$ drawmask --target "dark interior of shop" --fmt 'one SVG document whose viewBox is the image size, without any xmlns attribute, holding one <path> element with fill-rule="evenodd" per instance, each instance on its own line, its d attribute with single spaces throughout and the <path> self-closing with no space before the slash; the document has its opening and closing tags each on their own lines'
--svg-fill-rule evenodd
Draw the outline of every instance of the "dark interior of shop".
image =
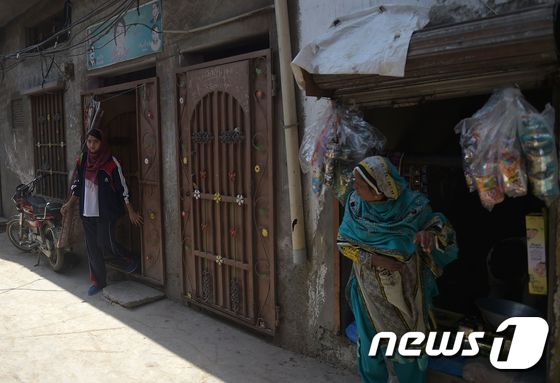
<svg viewBox="0 0 560 383">
<path fill-rule="evenodd" d="M 139 200 L 140 195 L 139 184 L 138 145 L 136 113 L 136 91 L 128 91 L 106 94 L 99 97 L 102 102 L 102 106 L 104 113 L 99 127 L 108 134 L 109 143 L 113 156 L 117 158 L 122 167 L 134 208 L 139 211 L 140 207 Z M 141 249 L 140 230 L 132 225 L 126 215 L 119 220 L 117 228 L 117 241 L 126 248 L 136 257 L 140 257 Z M 141 272 L 139 267 L 135 273 Z"/>
<path fill-rule="evenodd" d="M 530 213 L 545 213 L 545 204 L 530 194 L 524 197 L 508 198 L 488 212 L 481 204 L 477 192 L 469 193 L 463 172 L 459 135 L 455 134 L 454 127 L 463 119 L 471 116 L 486 103 L 490 95 L 471 97 L 429 102 L 425 104 L 399 108 L 379 108 L 365 111 L 364 118 L 387 136 L 388 155 L 395 164 L 400 166 L 401 173 L 408 178 L 412 188 L 423 192 L 428 195 L 433 209 L 446 215 L 456 230 L 459 253 L 458 259 L 446 267 L 443 276 L 438 279 L 439 295 L 434 301 L 435 311 L 451 312 L 476 325 L 484 323 L 475 302 L 478 298 L 491 296 L 523 303 L 537 309 L 545 319 L 547 312 L 547 297 L 543 295 L 529 295 L 528 290 L 527 255 L 525 233 L 525 216 Z M 351 260 L 341 259 L 341 328 L 352 322 L 352 315 L 344 295 L 344 287 L 351 269 Z M 535 91 L 523 91 L 525 98 L 540 111 L 551 101 L 552 93 L 548 88 Z"/>
</svg>

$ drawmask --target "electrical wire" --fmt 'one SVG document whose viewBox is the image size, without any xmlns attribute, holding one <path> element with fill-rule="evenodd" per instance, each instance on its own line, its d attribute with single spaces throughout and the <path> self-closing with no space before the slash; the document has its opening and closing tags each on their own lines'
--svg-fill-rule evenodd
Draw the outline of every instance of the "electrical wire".
<svg viewBox="0 0 560 383">
<path fill-rule="evenodd" d="M 2 79 L 5 78 L 5 73 L 15 68 L 27 58 L 40 56 L 39 57 L 43 58 L 47 55 L 51 56 L 53 60 L 52 64 L 56 62 L 56 53 L 63 53 L 66 51 L 74 51 L 76 48 L 83 47 L 83 44 L 92 38 L 92 37 L 96 39 L 92 41 L 92 45 L 107 34 L 124 14 L 129 10 L 134 0 L 127 0 L 117 7 L 117 9 L 112 11 L 111 14 L 103 17 L 104 21 L 102 23 L 108 22 L 106 21 L 111 20 L 109 24 L 102 28 L 98 28 L 93 35 L 89 35 L 86 40 L 80 42 L 61 49 L 55 50 L 42 51 L 33 46 L 31 48 L 35 48 L 37 52 L 24 54 L 20 59 L 21 54 L 16 54 L 17 61 L 10 66 L 3 65 L 2 75 Z M 43 85 L 50 71 L 49 69 L 46 76 L 42 68 Z M 69 57 L 83 55 L 83 51 L 79 52 L 79 53 L 71 55 L 66 54 L 65 57 Z M 84 17 L 78 20 L 78 24 L 82 22 L 82 19 L 87 19 Z M 111 4 L 108 2 L 103 5 L 114 5 L 115 1 Z M 89 28 L 89 26 L 79 31 L 80 33 Z M 6 56 L 1 61 L 6 62 Z M 109 9 L 102 6 L 103 9 Z M 30 49 L 28 46 L 26 50 Z M 74 34 L 75 37 L 78 34 Z"/>
<path fill-rule="evenodd" d="M 54 64 L 60 73 L 64 73 L 56 61 L 57 55 L 64 54 L 65 59 L 86 55 L 88 50 L 87 46 L 93 46 L 110 32 L 134 5 L 135 0 L 107 0 L 90 12 L 73 22 L 71 20 L 71 1 L 67 0 L 65 4 L 66 19 L 64 28 L 42 41 L 15 52 L 0 56 L 0 69 L 2 73 L 0 81 L 4 79 L 6 73 L 12 70 L 29 58 L 41 58 L 42 81 L 43 85 Z M 163 33 L 152 26 L 142 23 L 131 23 L 126 26 L 125 30 L 114 36 L 115 37 L 127 33 L 132 26 L 142 26 L 159 34 Z M 70 32 L 71 36 L 62 47 L 58 48 L 58 38 Z M 43 59 L 46 63 L 46 55 L 52 59 L 46 74 L 43 69 Z M 110 39 L 101 46 L 96 46 L 97 49 L 103 48 L 114 40 Z M 54 41 L 54 47 L 45 49 L 40 48 Z M 86 37 L 74 42 L 77 37 L 81 36 L 85 31 Z M 99 25 L 90 35 L 88 31 L 95 25 Z M 87 21 L 87 25 L 82 28 L 77 27 Z M 92 22 L 93 16 L 97 16 L 96 20 Z M 137 0 L 135 6 L 139 6 Z"/>
<path fill-rule="evenodd" d="M 6 72 L 14 68 L 21 63 L 25 61 L 26 58 L 50 55 L 54 58 L 57 53 L 69 52 L 81 47 L 90 40 L 93 44 L 98 41 L 110 31 L 118 21 L 122 17 L 126 14 L 133 4 L 134 0 L 108 0 L 96 9 L 79 19 L 74 23 L 41 42 L 12 53 L 0 57 L 0 60 L 4 63 L 8 60 L 18 60 L 10 65 L 2 65 L 3 78 Z M 70 31 L 78 25 L 86 21 L 91 20 L 91 16 L 95 14 L 99 15 L 118 3 L 121 3 L 108 14 L 100 17 L 95 21 L 105 20 L 101 24 L 105 23 L 109 20 L 111 20 L 107 25 L 96 29 L 93 35 L 88 35 L 86 39 L 70 45 L 57 49 L 53 49 L 41 51 L 40 47 L 50 41 Z M 92 26 L 89 25 L 75 32 L 69 42 Z M 84 50 L 80 53 L 72 55 L 66 55 L 67 58 L 84 54 Z"/>
<path fill-rule="evenodd" d="M 3 56 L 7 58 L 16 57 L 22 56 L 22 54 L 36 50 L 42 45 L 47 43 L 72 30 L 75 26 L 80 24 L 91 19 L 94 15 L 98 15 L 103 12 L 111 6 L 115 4 L 120 1 L 128 1 L 126 0 L 108 0 L 97 8 L 92 11 L 68 26 L 50 36 L 44 40 L 36 44 L 26 47 L 15 52 Z"/>
<path fill-rule="evenodd" d="M 97 41 L 108 33 L 118 21 L 120 17 L 123 17 L 130 8 L 134 0 L 124 0 L 128 2 L 122 4 L 114 11 L 109 15 L 103 17 L 104 21 L 100 24 L 105 24 L 108 20 L 112 20 L 109 24 L 101 28 L 96 29 L 93 35 L 87 36 L 85 40 L 82 40 L 74 44 L 57 49 L 56 48 L 43 51 L 45 53 L 51 54 L 62 53 L 80 47 L 84 44 L 89 42 L 92 38 L 96 38 L 93 43 Z M 24 55 L 26 57 L 31 57 L 40 55 L 39 49 L 35 48 L 37 52 L 30 52 Z M 76 32 L 73 36 L 77 36 L 79 35 L 91 27 L 91 25 L 89 25 L 84 28 Z M 73 37 L 69 40 L 72 41 Z M 41 43 L 36 45 L 43 44 Z"/>
</svg>

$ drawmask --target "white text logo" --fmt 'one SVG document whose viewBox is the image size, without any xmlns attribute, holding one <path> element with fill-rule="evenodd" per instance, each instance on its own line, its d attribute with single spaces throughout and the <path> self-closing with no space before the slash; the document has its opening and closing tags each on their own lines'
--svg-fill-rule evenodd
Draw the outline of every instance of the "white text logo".
<svg viewBox="0 0 560 383">
<path fill-rule="evenodd" d="M 536 317 L 512 317 L 501 323 L 496 332 L 500 334 L 511 326 L 515 327 L 514 333 L 508 355 L 505 361 L 498 360 L 503 344 L 504 338 L 500 337 L 494 338 L 491 349 L 490 360 L 493 366 L 499 369 L 527 369 L 533 367 L 541 358 L 545 348 L 549 327 L 544 319 Z M 471 332 L 466 338 L 469 348 L 462 348 L 465 337 L 464 332 L 457 332 L 454 340 L 450 345 L 451 332 L 443 332 L 439 344 L 436 348 L 437 332 L 429 332 L 427 338 L 425 333 L 419 332 L 408 332 L 401 337 L 398 346 L 398 354 L 407 357 L 419 357 L 423 349 L 428 356 L 453 356 L 459 353 L 463 356 L 476 356 L 479 352 L 478 339 L 484 338 L 485 332 Z M 376 356 L 382 339 L 388 340 L 385 356 L 394 356 L 397 339 L 396 333 L 388 332 L 379 332 L 373 337 L 368 356 Z"/>
</svg>

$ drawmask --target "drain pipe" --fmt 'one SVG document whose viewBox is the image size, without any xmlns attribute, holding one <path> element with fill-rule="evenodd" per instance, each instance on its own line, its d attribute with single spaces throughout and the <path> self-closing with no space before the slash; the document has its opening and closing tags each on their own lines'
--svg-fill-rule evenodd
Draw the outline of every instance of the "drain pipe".
<svg viewBox="0 0 560 383">
<path fill-rule="evenodd" d="M 286 147 L 288 180 L 292 237 L 293 263 L 299 265 L 304 263 L 306 259 L 305 231 L 300 168 L 299 163 L 298 126 L 296 114 L 294 80 L 290 66 L 292 58 L 287 1 L 283 0 L 274 0 L 278 40 L 281 82 L 283 113 L 283 119 Z"/>
</svg>

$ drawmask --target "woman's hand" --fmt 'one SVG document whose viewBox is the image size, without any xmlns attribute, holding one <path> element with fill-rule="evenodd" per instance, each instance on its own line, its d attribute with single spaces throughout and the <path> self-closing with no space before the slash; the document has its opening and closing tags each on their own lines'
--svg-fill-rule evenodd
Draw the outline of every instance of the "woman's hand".
<svg viewBox="0 0 560 383">
<path fill-rule="evenodd" d="M 419 231 L 415 236 L 413 241 L 415 244 L 419 244 L 423 252 L 429 254 L 433 251 L 435 243 L 435 238 L 433 233 L 426 231 Z"/>
<path fill-rule="evenodd" d="M 382 255 L 377 254 L 373 254 L 371 257 L 371 261 L 373 266 L 381 267 L 386 269 L 390 271 L 399 271 L 403 268 L 403 263 L 390 257 Z"/>
</svg>

